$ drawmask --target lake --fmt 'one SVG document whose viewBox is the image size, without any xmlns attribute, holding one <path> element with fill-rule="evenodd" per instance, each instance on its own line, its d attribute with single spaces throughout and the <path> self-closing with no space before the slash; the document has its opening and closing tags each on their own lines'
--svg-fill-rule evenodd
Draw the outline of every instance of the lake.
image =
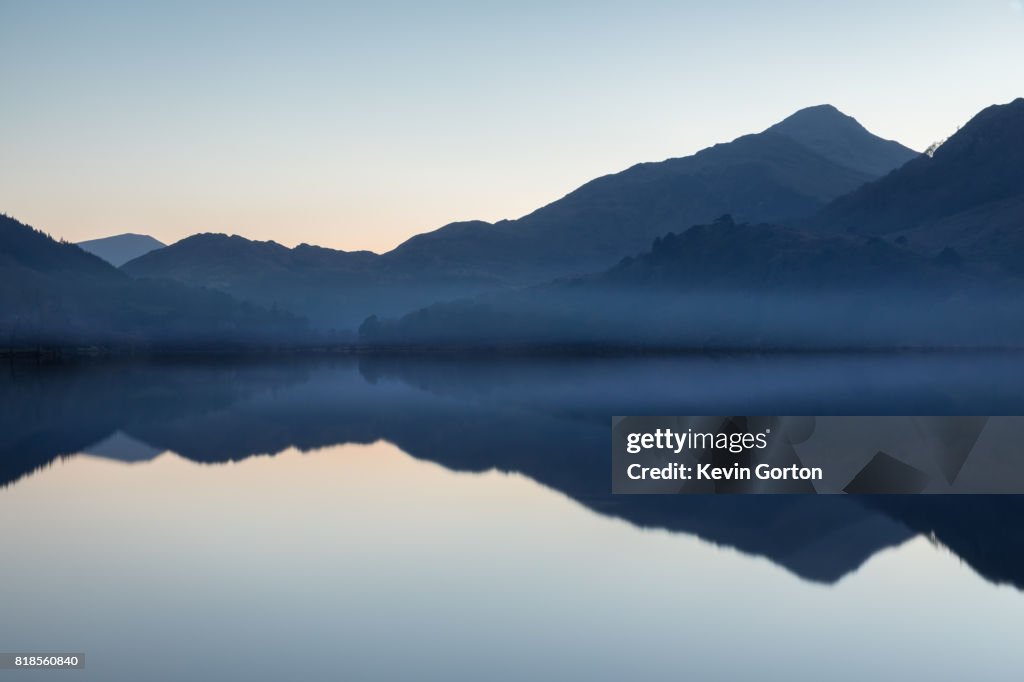
<svg viewBox="0 0 1024 682">
<path fill-rule="evenodd" d="M 82 671 L 0 671 L 0 679 L 163 680 L 420 680 L 830 679 L 1016 680 L 1024 666 L 1024 497 L 617 496 L 609 494 L 611 414 L 1024 414 L 1024 356 L 1003 353 L 744 356 L 538 357 L 364 355 L 356 357 L 263 359 L 191 358 L 7 363 L 0 386 L 0 537 L 5 545 L 0 564 L 0 651 L 85 652 Z"/>
</svg>

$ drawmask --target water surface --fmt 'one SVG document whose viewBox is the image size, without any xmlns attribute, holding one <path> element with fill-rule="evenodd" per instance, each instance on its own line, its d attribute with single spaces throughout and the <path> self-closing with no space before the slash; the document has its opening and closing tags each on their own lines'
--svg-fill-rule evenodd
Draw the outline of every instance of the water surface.
<svg viewBox="0 0 1024 682">
<path fill-rule="evenodd" d="M 611 414 L 1020 414 L 1024 361 L 1015 355 L 981 355 L 705 357 L 477 359 L 382 357 L 266 363 L 199 360 L 11 365 L 0 387 L 2 418 L 0 533 L 5 549 L 0 565 L 0 649 L 84 651 L 87 670 L 32 674 L 33 679 L 158 680 L 202 679 L 303 680 L 744 679 L 778 676 L 798 680 L 918 677 L 930 680 L 1017 679 L 1024 662 L 1018 634 L 1024 630 L 1024 507 L 1017 497 L 926 498 L 610 496 L 609 435 Z"/>
</svg>

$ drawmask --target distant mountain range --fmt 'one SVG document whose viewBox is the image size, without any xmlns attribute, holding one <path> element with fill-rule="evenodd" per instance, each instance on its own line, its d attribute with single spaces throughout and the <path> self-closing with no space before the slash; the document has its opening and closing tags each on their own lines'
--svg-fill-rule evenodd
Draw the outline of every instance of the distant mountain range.
<svg viewBox="0 0 1024 682">
<path fill-rule="evenodd" d="M 8 282 L 0 334 L 15 340 L 28 328 L 39 338 L 154 338 L 203 332 L 205 339 L 251 334 L 319 344 L 355 342 L 382 344 L 604 343 L 709 347 L 1021 344 L 1024 324 L 1015 304 L 1024 276 L 1024 99 L 984 110 L 929 156 L 872 135 L 853 119 L 828 105 L 806 108 L 769 128 L 682 158 L 643 164 L 592 181 L 559 200 L 515 221 L 457 223 L 414 237 L 388 253 L 346 252 L 302 244 L 294 248 L 219 234 L 199 234 L 133 258 L 117 271 L 73 245 L 58 244 L 9 218 L 0 223 L 0 280 Z M 145 249 L 159 243 L 139 235 L 124 235 L 88 245 L 115 262 L 132 248 Z M 43 269 L 49 261 L 67 264 Z"/>
<path fill-rule="evenodd" d="M 654 238 L 731 212 L 738 220 L 783 221 L 809 215 L 827 203 L 917 156 L 917 152 L 870 134 L 853 119 L 826 105 L 803 110 L 764 131 L 706 149 L 692 156 L 641 165 L 591 181 L 565 197 L 518 220 L 455 223 L 412 238 L 387 254 L 353 253 L 303 246 L 290 250 L 272 242 L 261 243 L 222 235 L 198 235 L 131 261 L 123 269 L 133 276 L 170 279 L 223 291 L 242 299 L 307 315 L 319 328 L 353 328 L 370 314 L 395 315 L 437 301 L 600 270 L 648 247 Z"/>
<path fill-rule="evenodd" d="M 1024 317 L 1016 302 L 1022 293 L 1024 234 L 1024 99 L 1010 104 L 987 108 L 930 156 L 918 156 L 890 174 L 837 199 L 808 218 L 791 221 L 789 226 L 738 223 L 729 217 L 656 239 L 648 252 L 628 258 L 603 273 L 470 300 L 436 304 L 393 321 L 369 318 L 360 329 L 365 343 L 401 345 L 595 343 L 705 347 L 815 347 L 1020 345 L 1024 335 Z"/>
<path fill-rule="evenodd" d="M 292 339 L 305 328 L 303 321 L 287 313 L 273 313 L 234 300 L 222 293 L 189 287 L 176 282 L 133 279 L 110 264 L 72 244 L 57 241 L 5 215 L 0 215 L 0 346 L 15 347 L 45 345 L 198 345 L 282 341 Z"/>
<path fill-rule="evenodd" d="M 348 252 L 303 244 L 291 249 L 274 242 L 261 242 L 220 234 L 199 234 L 131 261 L 121 268 L 132 276 L 169 280 L 203 286 L 270 309 L 289 311 L 307 318 L 321 331 L 339 333 L 353 328 L 375 310 L 395 314 L 426 305 L 434 301 L 469 295 L 495 288 L 495 278 L 455 272 L 421 270 L 410 272 L 388 266 L 379 255 L 366 251 Z"/>
<path fill-rule="evenodd" d="M 157 249 L 162 248 L 166 245 L 147 235 L 127 233 L 108 237 L 78 242 L 80 248 L 101 258 L 115 267 L 119 267 L 125 263 Z"/>
</svg>

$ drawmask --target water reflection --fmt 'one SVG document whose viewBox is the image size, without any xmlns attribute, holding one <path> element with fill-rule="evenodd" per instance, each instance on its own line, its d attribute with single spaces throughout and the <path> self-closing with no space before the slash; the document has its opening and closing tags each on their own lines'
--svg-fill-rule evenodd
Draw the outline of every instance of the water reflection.
<svg viewBox="0 0 1024 682">
<path fill-rule="evenodd" d="M 667 529 L 764 557 L 807 580 L 834 583 L 882 550 L 919 535 L 934 536 L 990 581 L 1024 585 L 1024 531 L 1017 530 L 1024 503 L 1019 497 L 940 498 L 724 497 L 610 496 L 608 455 L 610 414 L 765 413 L 1017 414 L 1024 405 L 1024 360 L 1015 355 L 980 355 L 707 357 L 471 359 L 388 356 L 266 363 L 189 360 L 154 362 L 79 362 L 43 366 L 10 365 L 0 388 L 3 439 L 0 448 L 0 480 L 11 484 L 55 459 L 81 451 L 126 462 L 145 461 L 166 450 L 199 463 L 229 462 L 295 448 L 304 451 L 337 444 L 387 441 L 420 460 L 434 462 L 452 471 L 520 473 L 602 514 L 627 520 L 635 526 Z"/>
<path fill-rule="evenodd" d="M 460 473 L 407 455 L 391 444 L 380 442 L 248 458 L 236 464 L 206 466 L 167 453 L 141 465 L 77 455 L 0 493 L 0 531 L 7 552 L 0 568 L 4 614 L 0 621 L 0 639 L 6 647 L 40 649 L 57 646 L 88 652 L 86 672 L 32 675 L 33 679 L 140 680 L 451 680 L 796 679 L 1007 679 L 1024 661 L 1018 641 L 1024 618 L 1024 595 L 987 584 L 948 552 L 919 537 L 873 556 L 859 570 L 830 588 L 804 581 L 771 563 L 682 534 L 643 529 L 588 509 L 518 473 Z"/>
</svg>

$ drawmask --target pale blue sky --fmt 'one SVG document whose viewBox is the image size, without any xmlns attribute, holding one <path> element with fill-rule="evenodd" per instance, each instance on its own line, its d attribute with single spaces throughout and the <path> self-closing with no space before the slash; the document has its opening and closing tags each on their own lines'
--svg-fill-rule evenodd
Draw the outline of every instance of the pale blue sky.
<svg viewBox="0 0 1024 682">
<path fill-rule="evenodd" d="M 410 235 L 459 219 L 519 217 L 590 179 L 642 161 L 678 156 L 767 127 L 798 108 L 829 101 L 875 132 L 919 149 L 951 133 L 984 106 L 1024 95 L 1024 13 L 1018 0 L 944 0 L 724 2 L 313 2 L 0 2 L 0 210 L 56 235 L 77 240 L 128 231 L 146 232 L 168 242 L 199 231 L 224 231 L 293 245 L 302 241 L 340 248 L 386 250 Z"/>
</svg>

